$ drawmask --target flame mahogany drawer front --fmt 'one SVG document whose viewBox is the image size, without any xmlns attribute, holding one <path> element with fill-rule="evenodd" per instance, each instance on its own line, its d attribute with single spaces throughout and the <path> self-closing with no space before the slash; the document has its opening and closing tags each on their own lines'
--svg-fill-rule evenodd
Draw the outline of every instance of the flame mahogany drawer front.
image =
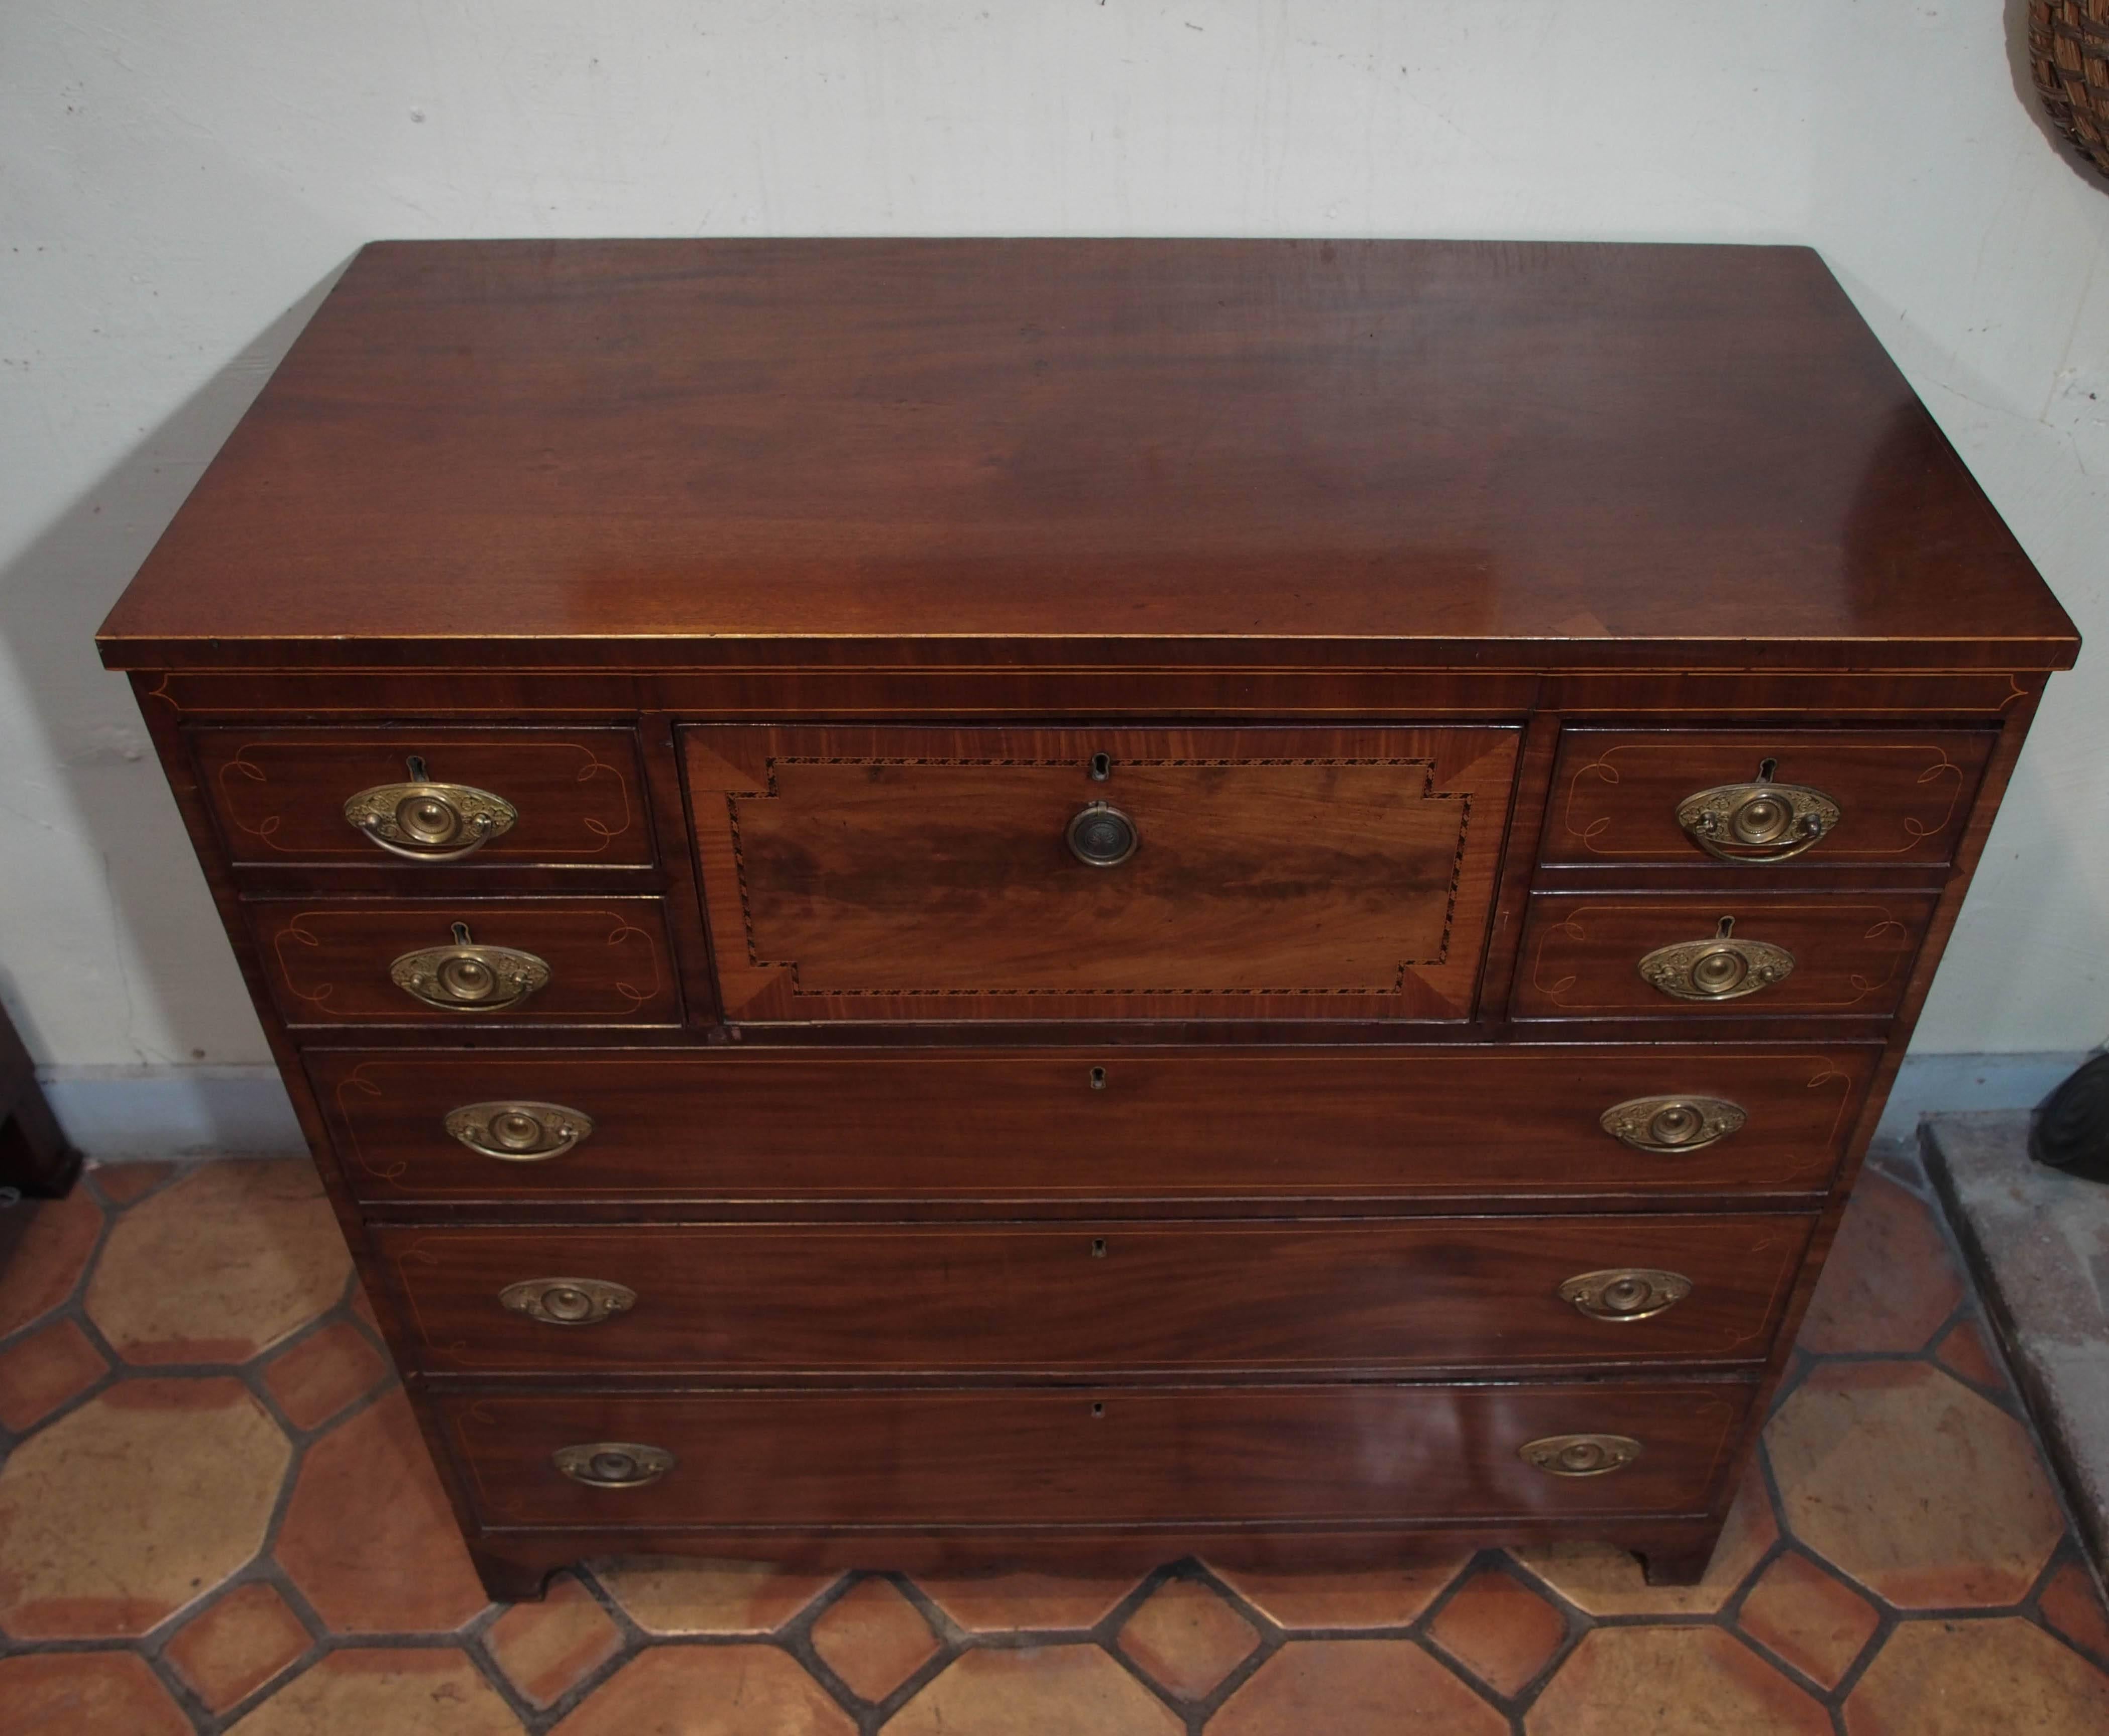
<svg viewBox="0 0 2109 1736">
<path fill-rule="evenodd" d="M 1563 732 L 1540 857 L 1547 864 L 1712 866 L 1730 873 L 1791 862 L 1804 869 L 1940 867 L 1953 860 L 1997 734 L 1992 730 L 1639 730 L 1571 728 Z"/>
<path fill-rule="evenodd" d="M 716 968 L 727 1016 L 738 1020 L 1329 1017 L 1461 1021 L 1472 1013 L 1516 760 L 1517 730 L 1447 726 L 1416 729 L 980 730 L 694 727 L 681 732 Z"/>
<path fill-rule="evenodd" d="M 682 1006 L 662 901 L 648 897 L 431 900 L 427 901 L 256 899 L 245 902 L 244 913 L 282 1015 L 289 1026 L 446 1024 L 649 1026 L 679 1024 Z"/>
<path fill-rule="evenodd" d="M 1241 1048 L 670 1054 L 309 1051 L 306 1063 L 347 1182 L 368 1202 L 633 1200 L 935 1201 L 1376 1199 L 1815 1194 L 1828 1187 L 1881 1052 L 1874 1047 L 1766 1048 L 1529 1047 L 1405 1050 Z M 526 1114 L 508 1151 L 490 1128 L 508 1110 Z M 1622 1139 L 1605 1129 L 1606 1114 L 1636 1103 Z M 466 1110 L 465 1138 L 449 1132 L 449 1116 Z"/>
<path fill-rule="evenodd" d="M 1691 1583 L 1705 1567 L 2048 676 L 2077 656 L 2072 623 L 1817 255 L 1803 248 L 1018 239 L 376 244 L 336 282 L 103 626 L 101 649 L 133 690 L 490 1591 L 517 1598 L 581 1555 L 657 1549 L 876 1569 L 1150 1566 L 1194 1550 L 1293 1568 L 1579 1537 L 1638 1549 L 1656 1581 Z"/>
<path fill-rule="evenodd" d="M 1754 1215 L 1201 1223 L 1150 1222 L 908 1227 L 752 1224 L 619 1229 L 385 1228 L 377 1236 L 382 1258 L 433 1372 L 473 1373 L 834 1374 L 1285 1371 L 1376 1372 L 1661 1361 L 1745 1363 L 1762 1359 L 1814 1221 L 1811 1216 Z"/>
<path fill-rule="evenodd" d="M 737 1530 L 1131 1526 L 1155 1527 L 1296 1523 L 1325 1526 L 1620 1513 L 1700 1514 L 1715 1494 L 1753 1390 L 1739 1381 L 1659 1381 L 1559 1385 L 1081 1387 L 918 1390 L 447 1396 L 439 1407 L 484 1524 L 619 1529 L 703 1526 Z M 572 1480 L 553 1461 L 564 1449 L 600 1444 L 653 1449 L 671 1462 L 645 1486 L 595 1486 Z M 1637 1444 L 1615 1475 L 1557 1475 L 1525 1460 L 1526 1446 L 1580 1435 Z"/>
<path fill-rule="evenodd" d="M 1718 894 L 1538 894 L 1531 899 L 1511 1011 L 1518 1018 L 1655 1016 L 1695 1020 L 1740 1015 L 1888 1015 L 1899 1003 L 1935 907 L 1931 894 L 1786 895 L 1725 888 Z"/>
<path fill-rule="evenodd" d="M 237 866 L 452 866 L 465 870 L 526 866 L 583 870 L 648 867 L 655 859 L 635 732 L 628 729 L 203 729 L 186 732 L 230 861 Z"/>
</svg>

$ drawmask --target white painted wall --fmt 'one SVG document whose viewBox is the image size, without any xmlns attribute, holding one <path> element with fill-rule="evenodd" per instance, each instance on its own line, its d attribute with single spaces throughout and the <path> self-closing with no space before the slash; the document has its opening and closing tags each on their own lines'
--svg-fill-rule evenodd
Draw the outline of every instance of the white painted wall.
<svg viewBox="0 0 2109 1736">
<path fill-rule="evenodd" d="M 1678 7 L 1655 0 L 427 0 L 9 1 L 0 22 L 0 992 L 84 1127 L 106 1078 L 144 1076 L 165 1103 L 170 1068 L 253 1068 L 264 1048 L 122 681 L 97 667 L 91 631 L 337 269 L 368 237 L 625 233 L 1007 233 L 1533 237 L 1803 242 L 1820 248 L 2097 646 L 2080 671 L 2056 682 L 1918 1038 L 1920 1051 L 2079 1051 L 2109 1030 L 2109 694 L 2098 676 L 2109 618 L 2109 192 L 2059 157 L 2015 88 L 2005 0 L 1763 0 Z M 205 1098 L 255 1074 L 208 1073 Z"/>
</svg>

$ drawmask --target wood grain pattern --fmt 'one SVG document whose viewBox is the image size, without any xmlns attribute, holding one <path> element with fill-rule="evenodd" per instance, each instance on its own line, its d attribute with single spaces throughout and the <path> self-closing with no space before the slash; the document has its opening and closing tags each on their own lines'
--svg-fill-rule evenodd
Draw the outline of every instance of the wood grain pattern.
<svg viewBox="0 0 2109 1736">
<path fill-rule="evenodd" d="M 648 866 L 653 857 L 635 732 L 618 730 L 472 730 L 428 729 L 200 729 L 189 736 L 231 860 L 235 865 L 354 864 L 400 874 L 420 867 L 382 852 L 345 821 L 345 799 L 368 788 L 407 781 L 407 757 L 421 756 L 433 781 L 475 786 L 504 798 L 519 811 L 515 826 L 449 869 L 472 879 L 488 868 L 535 865 L 592 868 Z"/>
<path fill-rule="evenodd" d="M 1777 873 L 1805 879 L 1812 869 L 1849 866 L 1944 866 L 1952 859 L 1996 735 L 1994 731 L 1601 730 L 1565 731 L 1554 778 L 1553 811 L 1541 859 L 1548 863 L 1666 863 L 1714 869 L 1725 875 L 1759 878 Z M 1721 863 L 1695 843 L 1677 823 L 1677 806 L 1683 798 L 1713 786 L 1754 782 L 1767 762 L 1773 762 L 1775 781 L 1818 788 L 1840 804 L 1844 817 L 1828 835 L 1789 862 L 1773 866 Z"/>
<path fill-rule="evenodd" d="M 728 1016 L 735 1019 L 1350 1016 L 1456 1019 L 1470 1013 L 1517 753 L 1516 731 L 1455 726 L 1407 730 L 979 730 L 690 728 L 683 740 L 719 976 Z M 1065 840 L 1071 818 L 1091 802 L 1109 802 L 1132 818 L 1141 841 L 1131 859 L 1109 869 L 1078 861 Z"/>
<path fill-rule="evenodd" d="M 106 655 L 124 667 L 699 667 L 779 642 L 801 662 L 1091 663 L 1111 644 L 1292 643 L 1309 663 L 1380 649 L 1393 667 L 1472 667 L 1493 652 L 1522 667 L 2045 668 L 2071 662 L 2074 631 L 1962 463 L 1813 251 L 1795 248 L 1333 241 L 716 240 L 376 243 L 352 261 L 105 624 Z"/>
<path fill-rule="evenodd" d="M 460 1373 L 879 1375 L 991 1372 L 1111 1376 L 1255 1371 L 1357 1373 L 1761 1360 L 1813 1219 L 1805 1214 L 1655 1216 L 1185 1224 L 1145 1222 L 934 1227 L 737 1225 L 607 1228 L 384 1228 L 376 1238 L 431 1370 Z M 1567 1278 L 1615 1267 L 1674 1270 L 1694 1280 L 1691 1294 L 1651 1319 L 1591 1319 L 1558 1294 Z M 589 1326 L 551 1325 L 500 1308 L 496 1298 L 508 1284 L 553 1276 L 613 1280 L 638 1292 L 635 1308 Z"/>
<path fill-rule="evenodd" d="M 294 1027 L 367 1024 L 476 1025 L 594 1024 L 669 1024 L 680 1022 L 680 1002 L 661 902 L 654 898 L 464 899 L 418 901 L 253 899 L 242 906 L 282 1016 Z M 388 971 L 396 957 L 418 949 L 454 945 L 453 925 L 466 925 L 473 943 L 532 952 L 552 967 L 548 985 L 517 1005 L 482 1011 L 428 1006 L 394 983 Z"/>
<path fill-rule="evenodd" d="M 630 1054 L 309 1051 L 306 1059 L 346 1180 L 367 1202 L 618 1200 L 647 1205 L 715 1200 L 890 1202 L 1200 1200 L 1507 1200 L 1820 1193 L 1827 1185 L 1878 1051 L 1851 1047 L 1759 1049 L 1474 1045 L 1435 1050 L 1194 1047 L 1177 1050 Z M 444 1114 L 460 1104 L 518 1098 L 555 1101 L 594 1118 L 595 1132 L 567 1158 L 531 1164 L 476 1156 L 443 1132 Z M 1663 1092 L 1720 1096 L 1750 1112 L 1742 1131 L 1705 1149 L 1669 1155 L 1636 1151 L 1602 1131 L 1598 1117 L 1614 1103 Z"/>
<path fill-rule="evenodd" d="M 1750 891 L 1740 882 L 1710 893 L 1635 896 L 1541 894 L 1533 897 L 1523 947 L 1523 968 L 1511 1009 L 1517 1019 L 1587 1015 L 1659 1016 L 1689 1021 L 1757 1015 L 1886 1015 L 1895 1007 L 1933 911 L 1931 895 L 1793 895 Z M 1723 918 L 1733 918 L 1735 938 L 1784 946 L 1796 961 L 1786 979 L 1748 996 L 1714 1003 L 1669 997 L 1638 974 L 1637 962 L 1655 947 L 1712 937 Z"/>
</svg>

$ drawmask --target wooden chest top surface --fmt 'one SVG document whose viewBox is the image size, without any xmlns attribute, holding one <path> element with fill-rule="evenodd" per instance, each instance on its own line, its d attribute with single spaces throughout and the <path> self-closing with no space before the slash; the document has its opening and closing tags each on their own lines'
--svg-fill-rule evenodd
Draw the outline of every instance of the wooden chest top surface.
<svg viewBox="0 0 2109 1736">
<path fill-rule="evenodd" d="M 1208 658 L 1427 668 L 2044 669 L 2071 665 L 2075 633 L 2010 533 L 1814 253 L 1797 248 L 1436 242 L 1090 241 L 670 241 L 382 243 L 362 250 L 214 463 L 102 630 L 105 661 L 126 667 L 677 667 L 745 662 L 1086 664 Z"/>
</svg>

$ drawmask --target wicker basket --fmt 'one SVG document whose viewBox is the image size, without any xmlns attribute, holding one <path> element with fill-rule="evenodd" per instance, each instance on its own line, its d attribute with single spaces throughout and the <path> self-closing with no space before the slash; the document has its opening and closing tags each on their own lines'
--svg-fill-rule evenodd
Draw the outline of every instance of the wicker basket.
<svg viewBox="0 0 2109 1736">
<path fill-rule="evenodd" d="M 2109 177 L 2109 0 L 2028 0 L 2028 49 L 2032 73 L 2047 111 L 2060 130 L 2100 172 Z"/>
</svg>

